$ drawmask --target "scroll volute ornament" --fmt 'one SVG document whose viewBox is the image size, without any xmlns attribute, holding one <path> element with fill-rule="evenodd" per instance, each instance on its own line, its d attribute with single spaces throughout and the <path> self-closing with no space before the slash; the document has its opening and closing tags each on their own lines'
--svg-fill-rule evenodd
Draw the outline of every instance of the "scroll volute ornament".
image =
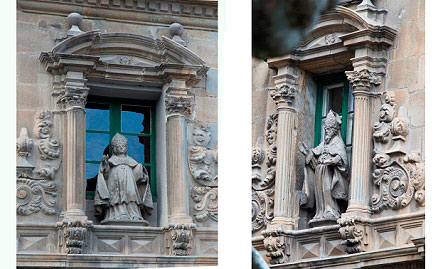
<svg viewBox="0 0 448 269">
<path fill-rule="evenodd" d="M 290 254 L 288 245 L 283 230 L 279 229 L 272 230 L 266 230 L 262 232 L 264 238 L 263 243 L 265 248 L 267 252 L 266 256 L 270 258 L 270 263 L 274 265 L 275 264 L 283 264 L 288 262 Z"/>
<path fill-rule="evenodd" d="M 373 194 L 372 199 L 372 211 L 377 212 L 387 208 L 399 209 L 407 206 L 411 201 L 413 196 L 419 206 L 424 206 L 425 202 L 425 191 L 424 168 L 419 153 L 414 152 L 410 153 L 405 149 L 406 138 L 409 132 L 409 127 L 405 117 L 401 115 L 397 117 L 395 95 L 393 91 L 387 91 L 383 93 L 384 101 L 380 109 L 379 121 L 373 125 L 374 149 L 375 154 L 373 161 L 375 168 L 372 175 L 374 183 L 379 189 L 378 193 Z"/>
</svg>

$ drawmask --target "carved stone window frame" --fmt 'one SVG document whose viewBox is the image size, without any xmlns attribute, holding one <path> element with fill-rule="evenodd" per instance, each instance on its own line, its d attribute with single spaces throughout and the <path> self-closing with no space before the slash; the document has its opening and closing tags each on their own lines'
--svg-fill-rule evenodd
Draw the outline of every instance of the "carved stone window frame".
<svg viewBox="0 0 448 269">
<path fill-rule="evenodd" d="M 159 171 L 168 170 L 159 175 L 159 204 L 164 204 L 163 208 L 159 208 L 159 226 L 180 222 L 189 223 L 192 218 L 188 216 L 188 208 L 180 209 L 184 214 L 179 214 L 179 207 L 186 207 L 186 202 L 181 205 L 174 205 L 168 201 L 179 192 L 186 192 L 187 167 L 183 167 L 185 176 L 177 179 L 171 170 L 178 169 L 170 156 L 182 156 L 186 141 L 186 134 L 181 133 L 185 140 L 173 145 L 170 139 L 173 130 L 179 134 L 177 128 L 186 124 L 184 119 L 190 116 L 194 106 L 191 88 L 203 78 L 208 70 L 203 60 L 187 48 L 166 37 L 158 39 L 127 33 L 115 33 L 105 34 L 98 31 L 90 31 L 69 38 L 56 45 L 50 52 L 42 52 L 39 59 L 51 75 L 53 107 L 55 114 L 55 124 L 60 126 L 59 130 L 64 146 L 62 170 L 63 178 L 62 213 L 58 219 L 87 219 L 85 212 L 85 136 L 80 134 L 85 134 L 85 102 L 90 90 L 113 97 L 123 96 L 119 89 L 140 94 L 143 99 L 158 100 L 157 116 L 158 124 L 161 128 L 156 149 L 158 159 L 166 157 L 166 161 L 158 160 Z M 184 110 L 172 110 L 173 102 L 177 104 L 180 99 L 189 103 L 181 102 L 181 106 L 187 105 Z M 166 189 L 169 183 L 180 187 Z M 174 184 L 175 181 L 185 181 L 180 184 Z M 170 124 L 175 117 L 177 122 Z"/>
</svg>

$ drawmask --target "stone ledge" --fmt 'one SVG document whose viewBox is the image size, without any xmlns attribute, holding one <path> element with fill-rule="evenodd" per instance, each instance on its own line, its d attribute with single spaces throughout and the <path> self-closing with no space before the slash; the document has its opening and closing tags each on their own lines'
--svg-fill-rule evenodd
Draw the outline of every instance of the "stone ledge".
<svg viewBox="0 0 448 269">
<path fill-rule="evenodd" d="M 217 257 L 196 256 L 187 256 L 183 257 L 175 256 L 154 256 L 132 255 L 108 255 L 86 254 L 17 254 L 17 267 L 38 267 L 43 266 L 47 267 L 60 268 L 72 267 L 81 268 L 117 268 L 130 267 L 135 268 L 142 267 L 189 266 L 208 265 L 210 266 L 217 265 L 218 259 Z"/>
<path fill-rule="evenodd" d="M 422 257 L 418 252 L 416 247 L 412 245 L 408 245 L 398 248 L 389 248 L 356 254 L 345 255 L 336 257 L 320 258 L 285 264 L 271 266 L 271 268 L 355 268 L 362 268 L 370 266 L 382 265 L 386 265 L 400 262 L 421 261 Z"/>
<path fill-rule="evenodd" d="M 116 4 L 124 1 L 115 1 L 91 0 L 80 2 L 73 0 L 66 1 L 54 0 L 17 0 L 18 10 L 34 13 L 64 16 L 64 17 L 73 12 L 80 13 L 84 19 L 96 19 L 98 18 L 122 22 L 126 21 L 132 23 L 152 25 L 161 25 L 168 26 L 175 21 L 182 24 L 185 29 L 196 29 L 214 31 L 218 31 L 217 10 L 218 6 L 216 1 L 188 1 L 176 0 L 152 1 L 148 3 L 144 0 L 133 1 L 132 6 Z"/>
</svg>

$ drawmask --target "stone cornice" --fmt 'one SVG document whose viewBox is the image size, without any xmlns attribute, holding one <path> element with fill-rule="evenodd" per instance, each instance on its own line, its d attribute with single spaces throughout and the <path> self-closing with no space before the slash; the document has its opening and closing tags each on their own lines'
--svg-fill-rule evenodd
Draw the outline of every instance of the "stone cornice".
<svg viewBox="0 0 448 269">
<path fill-rule="evenodd" d="M 85 0 L 81 1 L 77 0 L 68 0 L 64 1 L 58 0 L 17 0 L 18 9 L 27 12 L 65 16 L 70 13 L 75 12 L 82 14 L 84 19 L 106 19 L 112 21 L 128 22 L 149 25 L 162 25 L 169 26 L 172 22 L 177 22 L 183 25 L 185 29 L 198 29 L 212 31 L 217 31 L 218 25 L 217 17 L 218 15 L 218 1 L 190 0 L 161 0 L 157 1 L 137 0 Z"/>
</svg>

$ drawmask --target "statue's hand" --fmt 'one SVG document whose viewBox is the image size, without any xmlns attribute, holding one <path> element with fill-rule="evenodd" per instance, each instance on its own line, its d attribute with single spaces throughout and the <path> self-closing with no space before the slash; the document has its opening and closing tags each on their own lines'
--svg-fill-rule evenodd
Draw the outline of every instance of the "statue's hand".
<svg viewBox="0 0 448 269">
<path fill-rule="evenodd" d="M 108 163 L 109 156 L 107 155 L 103 155 L 101 164 L 102 168 L 102 169 L 103 172 L 107 172 L 109 169 L 109 161 Z"/>
<path fill-rule="evenodd" d="M 308 147 L 301 141 L 298 146 L 299 146 L 299 150 L 305 155 L 307 155 L 309 151 Z"/>
</svg>

